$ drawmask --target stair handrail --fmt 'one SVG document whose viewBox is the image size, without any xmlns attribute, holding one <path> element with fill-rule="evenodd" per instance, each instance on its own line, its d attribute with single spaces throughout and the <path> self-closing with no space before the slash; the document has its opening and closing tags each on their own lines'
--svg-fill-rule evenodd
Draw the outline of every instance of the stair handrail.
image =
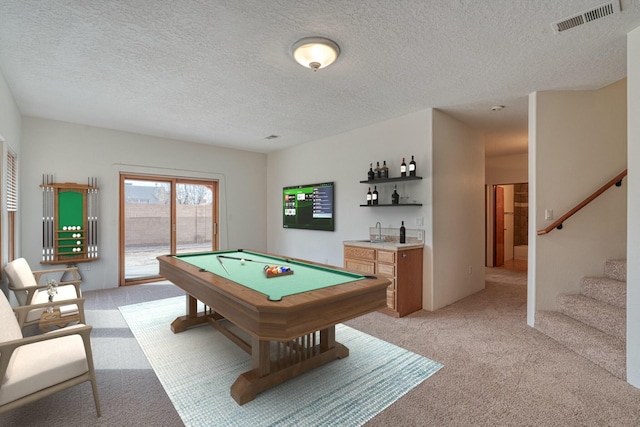
<svg viewBox="0 0 640 427">
<path fill-rule="evenodd" d="M 622 180 L 627 174 L 627 169 L 626 169 L 612 179 L 576 206 L 550 225 L 544 229 L 536 231 L 538 235 L 542 235 L 550 233 L 553 229 L 563 229 L 563 222 L 572 216 L 588 204 L 599 196 L 609 188 L 614 185 L 618 187 L 622 185 Z"/>
</svg>

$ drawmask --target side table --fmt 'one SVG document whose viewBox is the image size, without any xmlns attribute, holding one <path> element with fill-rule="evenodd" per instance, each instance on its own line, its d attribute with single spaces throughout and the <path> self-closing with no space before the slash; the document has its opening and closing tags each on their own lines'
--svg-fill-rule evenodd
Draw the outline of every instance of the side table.
<svg viewBox="0 0 640 427">
<path fill-rule="evenodd" d="M 61 316 L 59 308 L 54 308 L 53 312 L 51 313 L 44 311 L 41 315 L 39 323 L 39 327 L 41 331 L 46 332 L 57 328 L 61 328 L 65 327 L 69 325 L 80 321 L 80 316 L 79 312 L 74 313 L 66 316 Z"/>
</svg>

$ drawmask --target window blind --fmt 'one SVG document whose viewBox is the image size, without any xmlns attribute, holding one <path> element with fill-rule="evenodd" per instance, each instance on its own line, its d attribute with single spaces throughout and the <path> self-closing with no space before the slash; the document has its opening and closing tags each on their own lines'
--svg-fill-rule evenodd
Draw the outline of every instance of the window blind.
<svg viewBox="0 0 640 427">
<path fill-rule="evenodd" d="M 15 154 L 9 151 L 8 150 L 7 161 L 7 211 L 17 211 L 17 159 Z"/>
</svg>

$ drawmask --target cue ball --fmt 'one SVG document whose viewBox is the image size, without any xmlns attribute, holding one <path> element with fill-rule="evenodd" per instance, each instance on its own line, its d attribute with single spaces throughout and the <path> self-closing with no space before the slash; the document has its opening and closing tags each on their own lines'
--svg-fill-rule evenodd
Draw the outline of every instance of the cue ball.
<svg viewBox="0 0 640 427">
<path fill-rule="evenodd" d="M 240 260 L 241 265 L 244 265 L 245 264 L 245 260 L 243 259 Z"/>
</svg>

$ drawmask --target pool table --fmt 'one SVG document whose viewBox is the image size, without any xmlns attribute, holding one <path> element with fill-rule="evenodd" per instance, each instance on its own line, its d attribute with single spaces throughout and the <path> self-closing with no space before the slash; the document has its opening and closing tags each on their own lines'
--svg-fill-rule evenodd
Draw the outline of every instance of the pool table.
<svg viewBox="0 0 640 427">
<path fill-rule="evenodd" d="M 231 387 L 231 396 L 241 405 L 253 400 L 258 393 L 314 368 L 349 355 L 349 350 L 335 340 L 335 324 L 384 308 L 386 304 L 386 290 L 390 283 L 388 279 L 361 275 L 331 266 L 248 250 L 234 250 L 178 255 L 166 255 L 158 257 L 161 275 L 187 292 L 186 315 L 177 318 L 171 325 L 173 332 L 178 333 L 196 325 L 207 323 L 214 327 L 252 356 L 252 369 L 240 375 Z M 268 277 L 264 270 L 266 265 L 290 268 L 293 274 Z M 205 310 L 198 313 L 197 300 L 204 304 Z M 239 327 L 245 333 L 235 333 L 231 325 Z"/>
</svg>

